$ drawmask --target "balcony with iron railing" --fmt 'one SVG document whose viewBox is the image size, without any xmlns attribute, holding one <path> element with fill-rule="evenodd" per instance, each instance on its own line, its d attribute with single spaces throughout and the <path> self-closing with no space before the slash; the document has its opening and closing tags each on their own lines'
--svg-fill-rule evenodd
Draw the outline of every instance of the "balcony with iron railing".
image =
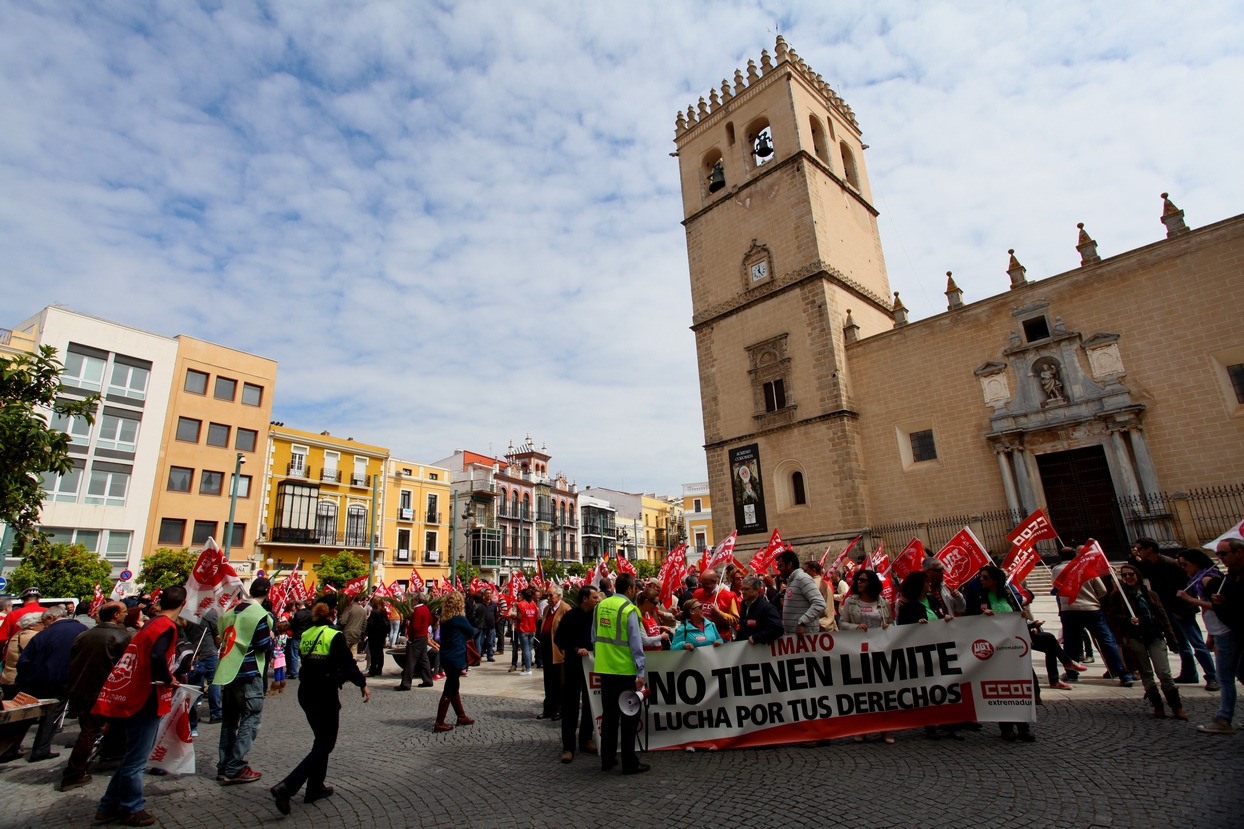
<svg viewBox="0 0 1244 829">
<path fill-rule="evenodd" d="M 367 488 L 371 487 L 372 476 L 367 474 L 352 473 L 350 477 L 350 486 Z"/>
<path fill-rule="evenodd" d="M 300 456 L 296 456 L 297 460 L 288 461 L 286 474 L 288 477 L 301 478 L 305 479 L 310 477 L 310 471 L 304 460 Z"/>
<path fill-rule="evenodd" d="M 322 469 L 319 477 L 322 482 L 335 483 L 341 483 L 341 474 L 340 470 L 333 468 L 325 468 Z"/>
<path fill-rule="evenodd" d="M 443 523 L 443 514 L 440 512 L 427 512 L 425 516 L 425 523 L 430 524 L 439 524 Z"/>
<path fill-rule="evenodd" d="M 489 477 L 483 478 L 473 478 L 464 483 L 469 487 L 469 491 L 474 495 L 496 495 L 496 482 Z"/>
</svg>

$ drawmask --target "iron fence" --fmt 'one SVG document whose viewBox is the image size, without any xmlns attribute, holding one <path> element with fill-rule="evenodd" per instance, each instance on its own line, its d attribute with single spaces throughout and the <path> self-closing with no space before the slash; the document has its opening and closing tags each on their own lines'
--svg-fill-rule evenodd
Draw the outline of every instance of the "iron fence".
<svg viewBox="0 0 1244 829">
<path fill-rule="evenodd" d="M 935 551 L 941 549 L 952 538 L 971 522 L 971 517 L 966 515 L 958 515 L 929 520 L 928 533 L 931 548 Z"/>
<path fill-rule="evenodd" d="M 890 524 L 877 526 L 870 528 L 875 542 L 877 540 L 883 541 L 886 549 L 892 557 L 904 548 L 912 538 L 918 536 L 918 522 L 898 522 Z"/>
<path fill-rule="evenodd" d="M 1114 502 L 1123 525 L 1123 529 L 1129 543 L 1134 543 L 1138 538 L 1145 537 L 1154 539 L 1163 547 L 1182 547 L 1182 539 L 1178 529 L 1173 497 L 1163 492 L 1156 492 L 1133 496 L 1115 497 Z"/>
<path fill-rule="evenodd" d="M 1205 543 L 1222 534 L 1229 528 L 1244 519 L 1244 484 L 1229 485 L 1189 490 L 1186 494 L 1188 499 L 1195 529 L 1200 540 Z"/>
<path fill-rule="evenodd" d="M 983 532 L 980 541 L 990 553 L 997 557 L 1005 555 L 1012 546 L 1005 536 L 1020 523 L 1025 516 L 1018 511 L 1008 508 L 980 513 L 978 517 Z"/>
</svg>

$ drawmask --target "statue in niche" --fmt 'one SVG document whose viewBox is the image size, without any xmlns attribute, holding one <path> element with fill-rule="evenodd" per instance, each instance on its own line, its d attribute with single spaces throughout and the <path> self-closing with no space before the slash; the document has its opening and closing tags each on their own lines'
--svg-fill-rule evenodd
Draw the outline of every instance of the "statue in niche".
<svg viewBox="0 0 1244 829">
<path fill-rule="evenodd" d="M 1039 371 L 1039 377 L 1042 388 L 1047 397 L 1047 402 L 1066 402 L 1062 393 L 1063 385 L 1058 375 L 1058 366 L 1051 361 L 1042 365 Z"/>
</svg>

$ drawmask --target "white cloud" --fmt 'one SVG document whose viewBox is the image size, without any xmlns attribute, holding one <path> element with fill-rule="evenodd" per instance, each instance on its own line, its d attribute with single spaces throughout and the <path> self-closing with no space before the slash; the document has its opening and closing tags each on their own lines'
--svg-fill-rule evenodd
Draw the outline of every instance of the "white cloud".
<svg viewBox="0 0 1244 829">
<path fill-rule="evenodd" d="M 144 328 L 204 337 L 280 360 L 276 416 L 292 425 L 350 435 L 429 461 L 459 446 L 484 450 L 531 432 L 579 482 L 670 492 L 705 473 L 676 161 L 670 160 L 674 114 L 771 45 L 773 25 L 848 99 L 863 126 L 891 280 L 916 318 L 939 311 L 948 268 L 971 300 L 1006 289 L 1006 249 L 1014 246 L 1033 279 L 1076 266 L 1075 222 L 1084 221 L 1107 255 L 1161 238 L 1158 193 L 1168 189 L 1195 227 L 1238 212 L 1239 77 L 1244 76 L 1241 13 L 1229 5 L 794 3 L 767 11 L 749 3 L 305 3 L 95 4 L 88 8 L 33 3 L 7 6 L 0 29 L 0 257 L 5 272 L 0 319 L 15 321 L 54 301 Z"/>
</svg>

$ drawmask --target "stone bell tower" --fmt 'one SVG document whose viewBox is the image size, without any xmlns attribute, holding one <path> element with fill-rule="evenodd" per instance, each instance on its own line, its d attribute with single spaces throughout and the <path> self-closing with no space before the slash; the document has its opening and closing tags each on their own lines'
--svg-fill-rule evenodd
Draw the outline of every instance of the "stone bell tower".
<svg viewBox="0 0 1244 829">
<path fill-rule="evenodd" d="M 762 543 L 775 526 L 794 543 L 810 543 L 867 525 L 864 468 L 843 343 L 894 327 L 893 309 L 859 130 L 853 110 L 778 36 L 773 57 L 763 50 L 759 68 L 753 61 L 676 118 L 675 138 L 680 167 L 709 477 L 713 502 L 734 507 L 713 511 L 717 538 L 737 528 L 745 548 Z"/>
</svg>

